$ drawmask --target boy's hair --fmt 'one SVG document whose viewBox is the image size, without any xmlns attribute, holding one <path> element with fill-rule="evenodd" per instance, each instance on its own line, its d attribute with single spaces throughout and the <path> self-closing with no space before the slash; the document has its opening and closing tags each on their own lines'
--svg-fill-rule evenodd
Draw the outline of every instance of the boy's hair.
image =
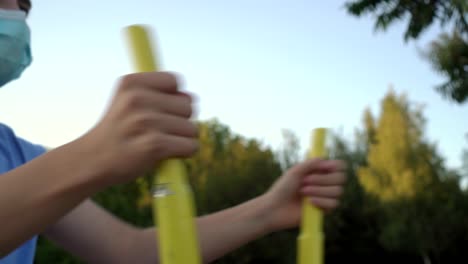
<svg viewBox="0 0 468 264">
<path fill-rule="evenodd" d="M 19 6 L 21 10 L 25 11 L 26 13 L 30 13 L 29 12 L 31 8 L 31 1 L 29 0 L 17 0 Z"/>
</svg>

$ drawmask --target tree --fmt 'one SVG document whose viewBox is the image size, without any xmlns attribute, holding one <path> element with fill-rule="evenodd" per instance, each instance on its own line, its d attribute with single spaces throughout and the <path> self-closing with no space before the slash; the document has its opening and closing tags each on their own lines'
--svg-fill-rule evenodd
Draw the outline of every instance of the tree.
<svg viewBox="0 0 468 264">
<path fill-rule="evenodd" d="M 185 160 L 188 170 L 188 175 L 194 192 L 197 212 L 198 215 L 203 215 L 231 207 L 264 193 L 278 177 L 283 173 L 276 154 L 269 148 L 264 146 L 254 139 L 249 139 L 233 133 L 228 126 L 222 124 L 215 119 L 198 123 L 199 131 L 200 151 L 190 159 Z M 149 189 L 153 179 L 149 174 L 137 180 L 121 185 L 112 187 L 96 195 L 92 198 L 102 206 L 119 217 L 137 226 L 145 227 L 153 224 L 151 208 L 152 197 Z M 237 250 L 217 261 L 217 263 L 288 263 L 295 259 L 295 246 L 296 230 L 292 230 L 269 235 Z M 41 239 L 37 254 L 37 263 L 53 263 L 73 264 L 83 263 L 46 240 Z M 291 138 L 295 137 L 291 133 Z"/>
<path fill-rule="evenodd" d="M 388 250 L 394 252 L 407 252 L 421 257 L 425 263 L 451 263 L 457 255 L 466 261 L 466 256 L 462 253 L 467 245 L 466 240 L 468 234 L 468 230 L 464 221 L 468 215 L 468 211 L 466 207 L 466 198 L 460 189 L 458 176 L 449 171 L 444 171 L 445 176 L 443 180 L 434 183 L 426 187 L 424 191 L 419 193 L 411 199 L 400 199 L 385 204 L 383 212 L 379 237 L 380 243 Z"/>
<path fill-rule="evenodd" d="M 463 177 L 468 178 L 468 150 L 464 150 L 463 156 L 462 160 L 463 159 L 462 169 Z"/>
<path fill-rule="evenodd" d="M 253 139 L 249 139 L 234 133 L 225 125 L 214 119 L 199 124 L 199 140 L 201 144 L 199 152 L 187 162 L 190 177 L 195 195 L 198 214 L 202 215 L 225 209 L 246 201 L 264 193 L 283 172 L 277 155 L 268 147 Z M 236 263 L 240 264 L 255 263 L 288 263 L 295 259 L 295 246 L 296 230 L 272 234 L 252 242 L 225 256 L 215 263 Z M 290 132 L 288 139 L 296 138 Z M 293 149 L 293 145 L 288 145 L 289 149 Z"/>
<path fill-rule="evenodd" d="M 366 194 L 359 181 L 357 173 L 357 169 L 365 164 L 365 158 L 367 153 L 364 141 L 359 141 L 354 145 L 345 140 L 343 136 L 333 133 L 329 152 L 332 159 L 339 159 L 345 161 L 347 165 L 347 180 L 342 197 L 340 201 L 340 206 L 330 214 L 326 215 L 325 222 L 325 250 L 327 263 L 342 263 L 356 260 L 362 263 L 371 263 L 375 262 L 384 263 L 394 263 L 385 261 L 389 256 L 380 243 L 377 235 L 380 231 L 379 218 L 381 214 L 381 209 L 378 201 Z"/>
<path fill-rule="evenodd" d="M 385 97 L 382 102 L 380 119 L 378 119 L 373 134 L 367 131 L 367 135 L 373 135 L 374 139 L 369 142 L 367 157 L 367 165 L 361 167 L 358 172 L 360 176 L 361 183 L 366 191 L 385 201 L 395 200 L 401 198 L 409 198 L 414 197 L 417 192 L 427 186 L 434 179 L 431 164 L 433 160 L 432 150 L 430 145 L 424 142 L 423 135 L 423 127 L 424 121 L 419 109 L 412 109 L 404 96 L 399 97 L 391 90 Z M 365 116 L 370 116 L 367 111 Z M 364 118 L 367 122 L 370 118 Z M 368 123 L 365 127 L 369 127 Z"/>
<path fill-rule="evenodd" d="M 459 32 L 455 31 L 451 34 L 444 33 L 440 35 L 439 39 L 432 42 L 428 51 L 425 55 L 429 60 L 435 70 L 445 76 L 448 80 L 443 84 L 436 86 L 436 89 L 443 95 L 460 103 L 465 101 L 468 97 L 468 45 L 467 41 L 468 37 L 464 39 Z"/>
<path fill-rule="evenodd" d="M 468 98 L 468 1 L 464 0 L 442 0 L 444 1 L 432 0 L 425 1 L 419 0 L 356 0 L 350 1 L 345 4 L 348 13 L 358 17 L 367 14 L 374 14 L 376 18 L 374 29 L 385 31 L 389 26 L 401 20 L 408 18 L 408 24 L 404 36 L 405 41 L 418 39 L 425 30 L 438 21 L 442 29 L 449 25 L 453 27 L 453 34 L 441 34 L 438 39 L 433 41 L 425 57 L 429 60 L 435 70 L 446 76 L 448 80 L 443 84 L 436 87 L 437 91 L 459 103 L 465 102 Z"/>
<path fill-rule="evenodd" d="M 358 134 L 369 139 L 358 142 L 365 142 L 369 146 L 358 148 L 367 150 L 366 159 L 358 169 L 359 179 L 366 192 L 372 196 L 378 198 L 380 205 L 375 209 L 380 215 L 374 216 L 376 220 L 374 228 L 378 243 L 388 252 L 418 256 L 425 263 L 444 263 L 455 256 L 460 255 L 454 248 L 460 249 L 460 241 L 465 240 L 468 233 L 463 219 L 468 216 L 466 206 L 466 198 L 460 188 L 460 177 L 457 172 L 448 170 L 444 166 L 443 160 L 432 145 L 428 143 L 424 137 L 424 119 L 421 108 L 413 106 L 404 96 L 397 96 L 392 90 L 382 99 L 380 117 L 375 120 L 367 109 L 364 113 L 364 131 Z"/>
<path fill-rule="evenodd" d="M 299 155 L 300 145 L 299 138 L 293 133 L 295 132 L 285 129 L 282 132 L 283 140 L 282 147 L 277 154 L 278 158 L 283 170 L 285 170 L 289 168 L 295 164 L 300 161 L 300 153 Z"/>
<path fill-rule="evenodd" d="M 468 179 L 468 148 L 465 148 L 462 155 L 462 176 Z M 468 132 L 466 135 L 467 143 L 468 141 Z"/>
</svg>

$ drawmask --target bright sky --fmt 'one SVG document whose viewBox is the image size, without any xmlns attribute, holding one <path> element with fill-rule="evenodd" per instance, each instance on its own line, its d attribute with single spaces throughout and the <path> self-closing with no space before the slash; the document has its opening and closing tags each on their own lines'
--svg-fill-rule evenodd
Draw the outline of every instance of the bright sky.
<svg viewBox="0 0 468 264">
<path fill-rule="evenodd" d="M 309 144 L 309 134 L 314 127 L 323 126 L 342 129 L 345 135 L 352 137 L 355 128 L 361 124 L 362 112 L 367 105 L 377 112 L 379 103 L 391 84 L 397 92 L 408 92 L 410 100 L 426 104 L 425 115 L 428 119 L 427 132 L 431 141 L 438 142 L 439 150 L 448 160 L 449 166 L 459 166 L 462 147 L 467 146 L 464 135 L 468 130 L 468 105 L 460 106 L 443 99 L 431 87 L 443 81 L 418 54 L 417 49 L 425 46 L 437 31 L 428 32 L 420 42 L 405 44 L 402 39 L 403 25 L 394 27 L 387 33 L 373 33 L 372 18 L 358 19 L 348 16 L 343 8 L 344 1 L 274 0 L 246 0 L 226 1 L 204 0 L 193 1 L 127 0 L 104 1 L 84 0 L 36 0 L 29 21 L 32 30 L 34 63 L 19 80 L 0 90 L 0 103 L 2 110 L 0 121 L 14 128 L 19 135 L 35 142 L 54 147 L 68 142 L 83 134 L 99 120 L 111 98 L 118 77 L 132 71 L 121 29 L 129 24 L 140 23 L 152 25 L 157 32 L 165 69 L 182 73 L 184 77 L 184 87 L 199 96 L 199 119 L 217 118 L 237 132 L 249 137 L 257 138 L 276 148 L 281 143 L 281 129 L 288 128 L 297 133 L 304 147 Z"/>
</svg>

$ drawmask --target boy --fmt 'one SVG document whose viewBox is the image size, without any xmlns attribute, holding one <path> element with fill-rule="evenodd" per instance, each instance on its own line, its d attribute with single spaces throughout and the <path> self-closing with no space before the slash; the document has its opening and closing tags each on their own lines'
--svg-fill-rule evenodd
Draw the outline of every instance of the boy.
<svg viewBox="0 0 468 264">
<path fill-rule="evenodd" d="M 111 103 L 104 116 L 96 126 L 78 139 L 45 153 L 44 148 L 17 137 L 11 128 L 0 123 L 0 264 L 32 264 L 37 234 L 43 234 L 77 256 L 90 263 L 157 263 L 158 259 L 154 228 L 142 229 L 132 226 L 116 218 L 92 202 L 89 197 L 107 187 L 131 181 L 153 167 L 155 163 L 170 158 L 188 158 L 198 150 L 196 125 L 189 120 L 192 114 L 192 102 L 190 96 L 178 90 L 177 76 L 166 72 L 152 72 L 127 75 L 122 77 Z M 345 179 L 343 164 L 338 161 L 309 160 L 294 166 L 278 179 L 265 194 L 232 208 L 198 218 L 197 224 L 204 262 L 210 262 L 248 242 L 269 233 L 297 226 L 300 218 L 302 196 L 308 196 L 314 204 L 328 211 L 337 206 Z M 21 76 L 22 71 L 31 63 L 29 31 L 25 18 L 31 6 L 29 0 L 0 0 L 0 87 Z"/>
</svg>

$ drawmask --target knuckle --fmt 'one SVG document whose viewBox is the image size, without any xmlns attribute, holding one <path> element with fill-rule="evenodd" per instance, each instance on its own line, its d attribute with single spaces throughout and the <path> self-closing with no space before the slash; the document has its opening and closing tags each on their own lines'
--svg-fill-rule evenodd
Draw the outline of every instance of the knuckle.
<svg viewBox="0 0 468 264">
<path fill-rule="evenodd" d="M 177 85 L 178 81 L 178 78 L 176 74 L 171 72 L 164 71 L 155 73 L 156 74 L 162 79 L 171 84 Z"/>
<path fill-rule="evenodd" d="M 165 155 L 167 151 L 166 141 L 163 139 L 163 135 L 162 135 L 158 133 L 153 133 L 150 135 L 148 135 L 147 143 L 146 144 L 149 149 L 150 152 L 154 155 Z"/>
<path fill-rule="evenodd" d="M 127 132 L 126 135 L 133 138 L 141 136 L 147 134 L 148 128 L 149 126 L 147 118 L 141 115 L 137 115 L 127 119 L 129 120 L 127 124 L 125 124 L 127 128 L 126 129 Z"/>
<path fill-rule="evenodd" d="M 130 92 L 126 97 L 125 104 L 127 108 L 133 109 L 138 108 L 144 104 L 145 98 L 144 96 L 137 92 Z"/>
<path fill-rule="evenodd" d="M 144 131 L 148 130 L 152 125 L 153 121 L 151 117 L 147 114 L 142 114 L 135 117 L 133 124 L 134 127 L 140 129 L 138 130 Z"/>
<path fill-rule="evenodd" d="M 135 81 L 138 77 L 137 78 L 138 74 L 134 73 L 132 74 L 128 74 L 121 77 L 120 84 L 120 89 L 124 89 L 124 90 L 128 89 L 134 85 Z"/>
<path fill-rule="evenodd" d="M 336 196 L 340 196 L 342 195 L 344 190 L 343 189 L 341 186 L 336 186 L 335 188 L 335 192 Z"/>
<path fill-rule="evenodd" d="M 183 116 L 187 118 L 191 117 L 193 114 L 193 109 L 191 104 L 189 103 L 188 102 L 183 110 Z"/>
<path fill-rule="evenodd" d="M 198 126 L 192 122 L 189 122 L 188 130 L 189 132 L 189 136 L 197 138 L 199 134 Z"/>
<path fill-rule="evenodd" d="M 198 142 L 195 140 L 189 140 L 185 147 L 184 146 L 184 150 L 182 154 L 184 157 L 188 157 L 192 155 L 198 151 L 199 147 Z"/>
</svg>

